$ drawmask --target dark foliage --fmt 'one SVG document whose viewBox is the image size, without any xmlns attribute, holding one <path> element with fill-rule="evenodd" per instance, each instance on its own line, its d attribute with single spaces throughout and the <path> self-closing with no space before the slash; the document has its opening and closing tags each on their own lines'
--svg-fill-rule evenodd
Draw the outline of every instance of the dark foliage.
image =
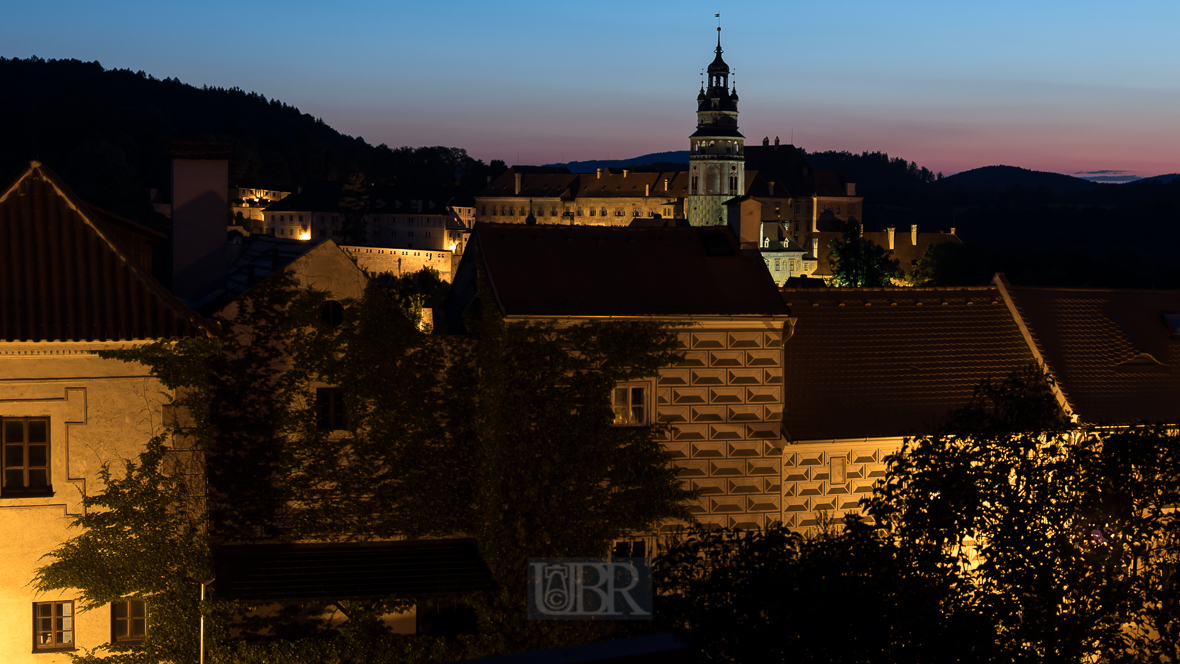
<svg viewBox="0 0 1180 664">
<path fill-rule="evenodd" d="M 898 547 L 857 518 L 851 518 L 840 533 L 830 529 L 810 539 L 777 524 L 764 531 L 696 530 L 673 540 L 666 552 L 655 561 L 658 624 L 684 634 L 707 662 L 938 662 L 978 660 L 986 656 L 991 636 L 986 625 L 966 615 L 949 611 L 945 600 L 953 591 L 953 574 L 930 573 Z"/>
<path fill-rule="evenodd" d="M 1180 448 L 1174 432 L 1152 427 L 1081 430 L 1063 417 L 1047 379 L 1035 369 L 979 385 L 973 403 L 958 411 L 939 434 L 907 442 L 899 453 L 890 457 L 887 476 L 876 488 L 866 510 L 909 557 L 924 560 L 923 574 L 957 576 L 955 591 L 947 600 L 949 609 L 976 616 L 994 629 L 998 660 L 1088 662 L 1096 653 L 1111 661 L 1164 661 L 1177 655 L 1174 569 L 1180 538 L 1180 520 L 1166 506 L 1180 499 Z"/>
<path fill-rule="evenodd" d="M 838 224 L 843 227 L 843 236 L 832 240 L 829 247 L 831 251 L 829 258 L 831 264 L 833 285 L 845 287 L 878 287 L 892 285 L 892 278 L 901 278 L 902 274 L 898 260 L 893 258 L 891 252 L 864 237 L 860 224 L 854 218 L 845 223 Z"/>
</svg>

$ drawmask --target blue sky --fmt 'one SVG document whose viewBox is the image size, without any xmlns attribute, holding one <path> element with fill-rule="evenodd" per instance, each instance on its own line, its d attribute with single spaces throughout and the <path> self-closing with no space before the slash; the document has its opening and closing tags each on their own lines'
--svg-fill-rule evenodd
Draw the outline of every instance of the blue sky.
<svg viewBox="0 0 1180 664">
<path fill-rule="evenodd" d="M 1124 170 L 1141 175 L 1180 171 L 1180 57 L 1174 47 L 1180 2 L 1038 2 L 942 3 L 910 1 L 817 3 L 681 2 L 383 2 L 289 3 L 69 2 L 41 0 L 7 6 L 0 27 L 0 56 L 94 59 L 109 68 L 130 68 L 199 85 L 235 86 L 281 99 L 349 134 L 389 145 L 454 145 L 479 158 L 524 163 L 623 157 L 687 147 L 700 71 L 712 59 L 717 11 L 722 12 L 725 58 L 735 70 L 741 100 L 740 127 L 751 142 L 777 135 L 809 150 L 882 150 L 947 173 L 997 163 L 1061 172 Z"/>
</svg>

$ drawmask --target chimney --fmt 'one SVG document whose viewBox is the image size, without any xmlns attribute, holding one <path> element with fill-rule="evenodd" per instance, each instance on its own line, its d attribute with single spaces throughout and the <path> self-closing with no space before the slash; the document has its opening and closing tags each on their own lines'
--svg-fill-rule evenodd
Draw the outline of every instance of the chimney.
<svg viewBox="0 0 1180 664">
<path fill-rule="evenodd" d="M 918 226 L 914 223 L 911 227 L 911 240 L 913 245 L 916 246 L 918 239 Z"/>
<path fill-rule="evenodd" d="M 851 197 L 856 195 L 856 183 L 846 183 L 846 195 Z"/>
<path fill-rule="evenodd" d="M 602 170 L 603 169 L 600 168 L 596 169 L 597 177 L 597 179 L 601 179 L 602 174 Z"/>
<path fill-rule="evenodd" d="M 771 181 L 770 181 L 768 184 L 768 195 L 772 197 L 776 194 L 774 194 L 775 182 Z"/>
<path fill-rule="evenodd" d="M 769 146 L 770 142 L 769 138 L 768 136 L 763 138 L 762 143 L 763 146 Z"/>
<path fill-rule="evenodd" d="M 522 185 L 522 173 L 515 173 L 515 195 L 519 195 L 521 193 Z"/>
<path fill-rule="evenodd" d="M 887 227 L 886 229 L 888 241 L 888 250 L 895 250 L 895 227 Z"/>
<path fill-rule="evenodd" d="M 955 235 L 956 233 L 956 227 L 950 227 L 950 233 L 951 235 Z"/>
<path fill-rule="evenodd" d="M 818 251 L 819 239 L 818 237 L 813 235 L 811 238 L 812 252 L 813 257 L 817 260 L 819 259 Z"/>
<path fill-rule="evenodd" d="M 664 185 L 664 191 L 668 191 L 668 180 L 666 177 L 663 181 Z"/>
<path fill-rule="evenodd" d="M 486 178 L 488 186 L 489 185 L 492 183 L 492 177 L 491 175 L 487 175 Z"/>
<path fill-rule="evenodd" d="M 778 136 L 776 136 L 774 140 L 774 145 L 777 146 L 780 144 L 780 140 Z"/>
<path fill-rule="evenodd" d="M 650 184 L 645 184 L 645 197 L 650 196 Z"/>
<path fill-rule="evenodd" d="M 623 177 L 626 178 L 628 174 L 628 169 L 623 169 Z"/>
<path fill-rule="evenodd" d="M 172 290 L 175 295 L 194 304 L 199 302 L 223 287 L 228 265 L 227 251 L 228 163 L 230 148 L 229 144 L 176 142 L 171 145 L 172 167 Z"/>
</svg>

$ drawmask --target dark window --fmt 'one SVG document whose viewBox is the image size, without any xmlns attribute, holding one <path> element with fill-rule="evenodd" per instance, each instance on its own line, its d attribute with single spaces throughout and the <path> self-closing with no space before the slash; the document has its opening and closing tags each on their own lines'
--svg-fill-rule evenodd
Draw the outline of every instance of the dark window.
<svg viewBox="0 0 1180 664">
<path fill-rule="evenodd" d="M 44 418 L 4 418 L 2 422 L 3 454 L 3 480 L 2 495 L 7 496 L 47 496 L 53 494 L 50 479 L 50 446 L 48 428 L 49 420 Z"/>
<path fill-rule="evenodd" d="M 112 632 L 111 639 L 112 643 L 132 644 L 141 642 L 146 638 L 147 628 L 147 619 L 146 604 L 144 600 L 130 599 L 111 603 L 111 624 Z"/>
<path fill-rule="evenodd" d="M 331 431 L 346 429 L 345 410 L 343 392 L 340 388 L 317 388 L 316 393 L 318 429 L 322 430 Z"/>
<path fill-rule="evenodd" d="M 73 601 L 59 601 L 33 603 L 33 643 L 34 651 L 59 650 L 70 650 L 74 649 Z"/>
<path fill-rule="evenodd" d="M 342 305 L 339 301 L 333 300 L 329 300 L 322 305 L 321 314 L 321 318 L 324 323 L 333 327 L 337 327 L 343 322 L 344 310 Z"/>
<path fill-rule="evenodd" d="M 625 558 L 632 557 L 641 558 L 647 556 L 647 544 L 646 540 L 640 539 L 634 540 L 619 540 L 615 542 L 612 551 L 612 556 Z"/>
</svg>

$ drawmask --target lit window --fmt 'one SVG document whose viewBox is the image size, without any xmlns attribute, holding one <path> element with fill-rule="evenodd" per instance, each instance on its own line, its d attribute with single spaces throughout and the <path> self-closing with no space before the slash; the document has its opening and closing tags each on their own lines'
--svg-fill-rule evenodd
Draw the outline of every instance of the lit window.
<svg viewBox="0 0 1180 664">
<path fill-rule="evenodd" d="M 129 599 L 111 603 L 112 611 L 111 615 L 112 643 L 125 644 L 131 644 L 140 643 L 146 638 L 147 628 L 146 604 L 144 600 Z"/>
<path fill-rule="evenodd" d="M 612 406 L 614 414 L 613 423 L 618 426 L 642 426 L 647 424 L 646 413 L 646 396 L 647 390 L 645 386 L 635 385 L 623 385 L 615 388 L 612 393 Z"/>
<path fill-rule="evenodd" d="M 70 650 L 74 649 L 73 601 L 59 601 L 33 603 L 34 619 L 33 645 L 34 651 L 61 650 Z"/>
<path fill-rule="evenodd" d="M 2 495 L 9 497 L 30 496 L 47 496 L 53 494 L 50 478 L 50 447 L 48 429 L 48 419 L 18 418 L 6 418 L 2 420 L 3 454 L 3 480 Z"/>
</svg>

